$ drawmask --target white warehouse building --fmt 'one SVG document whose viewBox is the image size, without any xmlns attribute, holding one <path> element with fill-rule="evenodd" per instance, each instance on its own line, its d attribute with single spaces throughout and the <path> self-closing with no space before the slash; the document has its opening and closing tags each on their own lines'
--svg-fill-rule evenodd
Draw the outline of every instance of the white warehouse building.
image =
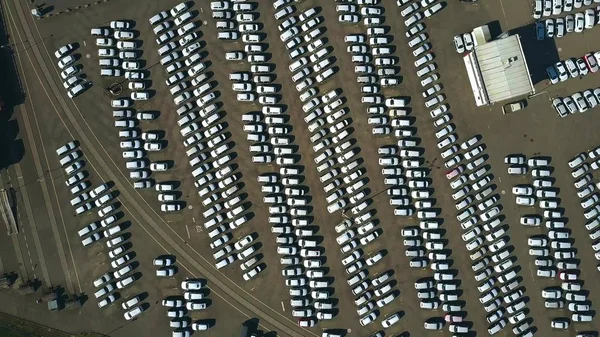
<svg viewBox="0 0 600 337">
<path fill-rule="evenodd" d="M 531 95 L 535 92 L 519 36 L 512 35 L 496 40 L 480 44 L 476 43 L 474 50 L 466 54 L 463 58 L 476 104 L 478 106 L 488 105 L 525 95 Z"/>
</svg>

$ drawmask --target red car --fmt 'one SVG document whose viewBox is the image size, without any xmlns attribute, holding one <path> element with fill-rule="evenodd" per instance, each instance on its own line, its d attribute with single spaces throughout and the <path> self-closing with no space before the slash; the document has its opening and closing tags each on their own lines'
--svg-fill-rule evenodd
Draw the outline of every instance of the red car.
<svg viewBox="0 0 600 337">
<path fill-rule="evenodd" d="M 572 272 L 563 271 L 559 273 L 559 276 L 560 280 L 565 281 L 577 280 L 577 274 L 576 274 Z"/>
<path fill-rule="evenodd" d="M 590 72 L 594 73 L 598 71 L 600 69 L 598 65 L 598 62 L 595 56 L 590 53 L 588 53 L 584 55 L 584 59 L 587 66 L 590 71 Z"/>
<path fill-rule="evenodd" d="M 460 174 L 464 171 L 464 165 L 461 165 L 447 172 L 446 175 L 447 179 L 451 179 L 459 175 Z"/>
<path fill-rule="evenodd" d="M 445 321 L 448 322 L 454 323 L 455 322 L 462 322 L 463 320 L 464 319 L 460 316 L 453 315 L 449 314 L 446 314 L 445 317 Z"/>
</svg>

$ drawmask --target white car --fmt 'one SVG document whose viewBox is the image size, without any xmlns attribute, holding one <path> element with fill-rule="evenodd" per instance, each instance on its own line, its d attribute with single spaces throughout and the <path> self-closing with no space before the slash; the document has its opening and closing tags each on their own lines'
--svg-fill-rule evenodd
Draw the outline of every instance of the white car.
<svg viewBox="0 0 600 337">
<path fill-rule="evenodd" d="M 129 40 L 133 39 L 135 35 L 134 34 L 132 31 L 124 31 L 118 30 L 114 32 L 114 38 L 118 40 Z"/>
<path fill-rule="evenodd" d="M 59 59 L 69 53 L 75 49 L 75 45 L 73 44 L 66 44 L 55 51 L 55 56 L 58 60 Z"/>
<path fill-rule="evenodd" d="M 68 55 L 59 60 L 58 65 L 61 69 L 63 69 L 76 61 L 75 57 L 71 55 Z"/>
<path fill-rule="evenodd" d="M 145 309 L 141 306 L 137 306 L 124 313 L 124 318 L 129 321 L 130 320 L 132 320 L 136 318 L 143 313 Z"/>
<path fill-rule="evenodd" d="M 373 311 L 368 314 L 360 318 L 359 322 L 362 326 L 366 326 L 374 322 L 374 321 L 379 315 L 379 311 Z"/>
<path fill-rule="evenodd" d="M 381 322 L 383 328 L 388 328 L 400 321 L 400 314 L 397 313 L 383 320 L 382 323 Z"/>
<path fill-rule="evenodd" d="M 371 266 L 373 265 L 383 258 L 384 256 L 383 252 L 379 252 L 375 254 L 366 259 L 366 261 L 367 265 Z"/>
</svg>

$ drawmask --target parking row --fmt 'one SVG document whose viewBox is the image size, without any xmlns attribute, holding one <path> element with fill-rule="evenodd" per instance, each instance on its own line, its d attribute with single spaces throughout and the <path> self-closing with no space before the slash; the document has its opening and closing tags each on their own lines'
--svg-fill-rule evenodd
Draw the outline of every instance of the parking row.
<svg viewBox="0 0 600 337">
<path fill-rule="evenodd" d="M 563 1 L 541 0 L 535 0 L 533 7 L 533 13 L 532 15 L 535 20 L 539 19 L 542 17 L 546 17 L 559 15 L 563 13 L 567 13 L 585 6 L 590 6 L 594 3 L 596 3 L 599 1 L 587 0 L 567 0 Z"/>
<path fill-rule="evenodd" d="M 299 218 L 289 220 L 289 216 L 307 215 L 308 208 L 286 201 L 294 198 L 290 192 L 280 196 L 279 200 L 275 200 L 269 208 L 269 222 L 273 223 L 271 232 L 278 235 L 276 241 L 278 245 L 277 253 L 281 255 L 280 262 L 283 266 L 282 275 L 287 278 L 285 283 L 289 288 L 289 293 L 292 298 L 289 302 L 293 308 L 292 316 L 298 319 L 299 326 L 308 327 L 314 326 L 318 320 L 330 320 L 337 314 L 333 307 L 336 301 L 332 296 L 334 290 L 323 262 L 323 249 L 317 246 L 321 240 L 317 235 L 318 228 L 314 225 L 302 224 Z M 276 173 L 269 173 L 259 176 L 259 182 L 263 183 L 264 192 L 270 186 L 283 189 L 291 192 L 297 187 L 289 184 L 290 179 L 286 178 L 280 179 L 280 175 Z M 271 202 L 272 194 L 265 194 L 266 202 Z"/>
<path fill-rule="evenodd" d="M 545 307 L 551 309 L 562 309 L 566 301 L 568 309 L 576 312 L 570 317 L 560 317 L 552 319 L 551 327 L 557 329 L 568 329 L 571 318 L 575 322 L 586 318 L 585 312 L 590 310 L 588 305 L 586 311 L 584 306 L 586 290 L 583 289 L 583 281 L 578 279 L 578 264 L 573 240 L 570 235 L 570 230 L 566 227 L 567 219 L 560 205 L 561 200 L 558 196 L 558 190 L 552 187 L 554 179 L 550 176 L 553 170 L 548 157 L 533 157 L 528 160 L 523 155 L 511 155 L 506 157 L 505 162 L 510 164 L 518 160 L 520 164 L 511 164 L 511 168 L 517 165 L 527 168 L 523 174 L 529 171 L 533 178 L 538 180 L 537 186 L 547 185 L 543 187 L 535 187 L 531 185 L 517 185 L 513 189 L 518 205 L 534 207 L 536 204 L 542 210 L 543 216 L 538 214 L 528 214 L 520 220 L 524 225 L 537 224 L 536 228 L 544 228 L 539 224 L 544 220 L 546 229 L 545 234 L 532 235 L 528 238 L 529 254 L 536 257 L 534 263 L 537 267 L 536 275 L 553 280 L 557 276 L 562 281 L 561 285 L 547 287 L 542 290 L 542 296 L 545 302 Z"/>
<path fill-rule="evenodd" d="M 572 32 L 581 33 L 585 30 L 593 29 L 600 21 L 597 17 L 600 17 L 600 6 L 595 9 L 587 9 L 583 12 L 579 13 L 566 15 L 564 18 L 554 18 L 556 19 L 549 18 L 542 21 L 538 21 L 535 25 L 536 37 L 538 41 L 548 38 L 560 38 L 567 34 Z"/>
<path fill-rule="evenodd" d="M 265 194 L 263 201 L 269 205 L 269 222 L 272 233 L 276 234 L 277 253 L 284 256 L 279 260 L 283 267 L 282 275 L 287 278 L 285 282 L 291 297 L 292 317 L 296 318 L 299 326 L 312 327 L 320 320 L 332 319 L 336 311 L 332 311 L 335 301 L 331 296 L 334 292 L 329 281 L 326 277 L 327 271 L 324 267 L 323 249 L 319 246 L 318 227 L 313 224 L 310 212 L 308 189 L 303 183 L 304 178 L 298 166 L 299 158 L 292 142 L 291 127 L 287 125 L 288 115 L 284 114 L 285 106 L 275 95 L 281 85 L 274 83 L 275 75 L 270 73 L 274 65 L 267 62 L 266 50 L 260 42 L 267 36 L 260 31 L 263 23 L 255 21 L 259 15 L 251 11 L 236 14 L 235 21 L 230 19 L 230 28 L 237 28 L 243 36 L 244 51 L 230 51 L 225 54 L 225 59 L 244 62 L 244 55 L 248 53 L 247 62 L 251 64 L 249 72 L 234 72 L 229 75 L 233 91 L 237 93 L 238 101 L 258 102 L 262 106 L 261 110 L 242 114 L 243 130 L 248 133 L 247 140 L 251 142 L 252 163 L 267 164 L 273 163 L 280 167 L 279 172 L 260 175 L 257 180 L 263 184 L 260 189 Z M 222 8 L 211 4 L 211 8 Z M 218 27 L 225 24 L 217 22 Z M 257 9 L 258 3 L 252 8 Z M 217 16 L 213 10 L 213 17 Z"/>
<path fill-rule="evenodd" d="M 212 302 L 208 297 L 209 291 L 206 280 L 202 279 L 186 279 L 180 283 L 179 289 L 183 292 L 183 296 L 169 296 L 163 299 L 161 303 L 163 307 L 168 308 L 166 314 L 170 320 L 169 326 L 175 330 L 171 333 L 173 337 L 190 337 L 190 327 L 192 331 L 204 331 L 214 326 L 214 320 L 208 319 L 197 320 L 192 323 L 191 317 L 195 312 L 199 312 L 208 308 Z M 174 256 L 159 256 L 152 261 L 155 266 L 172 266 L 176 262 Z"/>
<path fill-rule="evenodd" d="M 566 117 L 566 116 L 577 112 L 582 113 L 594 108 L 600 103 L 600 88 L 595 89 L 589 89 L 582 92 L 577 92 L 570 96 L 562 97 L 558 97 L 553 100 L 552 104 L 557 113 L 562 117 Z"/>
<path fill-rule="evenodd" d="M 283 144 L 276 138 L 289 134 L 286 139 L 293 139 L 290 133 L 291 127 L 284 123 L 291 118 L 285 112 L 285 106 L 269 104 L 270 100 L 266 98 L 261 101 L 259 96 L 259 101 L 263 106 L 262 111 L 267 115 L 265 119 L 269 136 L 275 148 L 275 164 L 280 166 L 280 173 L 287 174 L 287 179 L 282 180 L 283 191 L 290 210 L 291 225 L 297 229 L 293 232 L 296 236 L 299 256 L 305 269 L 304 274 L 309 281 L 310 297 L 313 302 L 310 307 L 316 309 L 316 315 L 308 310 L 301 309 L 296 312 L 296 316 L 301 316 L 298 320 L 298 326 L 309 327 L 315 325 L 318 320 L 330 320 L 338 313 L 334 307 L 337 300 L 332 297 L 334 290 L 323 259 L 324 249 L 320 245 L 323 239 L 318 236 L 319 227 L 314 224 L 312 218 L 308 216 L 310 208 L 306 207 L 309 200 L 308 188 L 301 184 L 305 179 L 301 171 L 294 171 L 299 167 L 295 166 L 300 159 L 297 155 L 291 156 L 292 147 L 284 146 L 292 144 Z M 282 43 L 290 39 L 297 45 L 302 36 L 299 31 L 301 27 L 291 26 L 300 20 L 294 17 L 294 22 L 290 23 L 291 29 L 280 36 Z M 305 32 L 319 23 L 314 19 L 305 23 L 302 27 Z M 257 91 L 260 96 L 273 92 L 266 86 L 259 87 Z M 285 0 L 272 4 L 275 10 L 286 5 Z M 308 13 L 305 20 L 315 15 Z M 307 44 L 312 39 L 304 37 Z M 315 37 L 323 32 L 318 33 L 310 36 Z M 252 73 L 259 69 L 251 69 Z M 290 271 L 284 269 L 283 274 Z M 295 200 L 300 196 L 302 200 Z M 296 267 L 296 271 L 302 271 Z M 255 75 L 260 77 L 260 73 Z"/>
<path fill-rule="evenodd" d="M 221 120 L 224 116 L 224 111 L 219 111 L 223 103 L 216 101 L 220 94 L 215 89 L 217 85 L 216 81 L 209 82 L 209 75 L 204 72 L 208 67 L 208 63 L 202 61 L 209 55 L 201 50 L 204 44 L 199 38 L 200 34 L 195 30 L 198 25 L 194 22 L 186 23 L 195 17 L 187 2 L 174 7 L 169 13 L 162 11 L 150 19 L 156 34 L 160 33 L 180 37 L 177 44 L 159 38 L 159 55 L 164 55 L 161 62 L 168 74 L 172 74 L 166 81 L 180 117 L 177 122 L 180 127 L 180 131 L 195 181 L 194 183 L 202 200 L 204 221 L 204 228 L 210 229 L 209 236 L 213 240 L 210 245 L 217 269 L 221 269 L 237 260 L 244 263 L 252 259 L 251 255 L 257 251 L 259 244 L 248 245 L 256 238 L 251 236 L 244 236 L 231 245 L 235 229 L 247 222 L 250 218 L 248 212 L 252 204 L 245 200 L 245 194 L 241 192 L 242 186 L 242 174 L 237 171 L 238 166 L 233 161 L 237 156 L 234 151 L 232 142 L 227 142 L 229 135 L 226 131 L 227 124 Z M 259 266 L 255 266 L 244 274 L 244 279 L 259 272 Z M 174 24 L 168 18 L 173 18 Z"/>
<path fill-rule="evenodd" d="M 140 47 L 139 41 L 133 40 L 140 33 L 132 29 L 135 25 L 130 21 L 118 20 L 110 22 L 110 27 L 100 27 L 91 29 L 91 35 L 97 37 L 95 41 L 98 51 L 100 70 L 101 76 L 112 77 L 119 77 L 123 76 L 129 81 L 128 88 L 133 91 L 129 95 L 132 101 L 150 99 L 150 92 L 144 90 L 147 89 L 147 83 L 148 73 L 142 69 L 146 61 L 140 59 L 141 53 L 136 49 Z M 123 90 L 116 88 L 112 88 L 109 90 Z M 129 105 L 133 104 L 129 101 Z"/>
<path fill-rule="evenodd" d="M 441 91 L 441 86 L 439 82 L 423 92 L 426 108 L 433 108 L 429 115 L 435 119 L 434 124 L 438 129 L 435 134 L 438 141 L 437 146 L 445 159 L 444 166 L 449 169 L 446 176 L 451 181 L 451 186 L 455 191 L 452 195 L 458 211 L 457 219 L 465 231 L 462 236 L 473 262 L 472 267 L 477 282 L 482 282 L 477 289 L 481 292 L 480 300 L 488 314 L 486 318 L 489 324 L 488 332 L 491 336 L 502 330 L 510 320 L 504 318 L 505 311 L 514 316 L 525 307 L 523 288 L 515 290 L 518 286 L 518 268 L 515 257 L 511 256 L 508 249 L 507 225 L 501 226 L 501 206 L 497 204 L 500 198 L 498 194 L 491 195 L 495 187 L 491 183 L 493 176 L 488 171 L 492 168 L 483 165 L 487 157 L 479 156 L 485 149 L 485 145 L 475 146 L 481 137 L 473 137 L 462 143 L 460 148 L 457 144 L 458 138 L 455 125 L 448 123 L 451 117 L 448 112 L 448 106 L 444 104 L 445 98 Z M 524 329 L 520 324 L 515 329 L 515 333 L 532 333 Z M 435 212 L 420 211 L 421 216 L 435 216 Z M 502 305 L 502 297 L 507 305 L 505 310 Z M 467 162 L 463 164 L 463 156 L 468 157 Z M 490 243 L 489 247 L 483 244 L 486 240 Z M 495 272 L 498 274 L 497 278 L 491 275 Z M 494 261 L 494 268 L 488 266 Z M 475 191 L 475 195 L 470 195 L 470 191 Z M 413 52 L 417 58 L 420 54 Z M 477 224 L 481 220 L 483 226 Z M 504 295 L 499 294 L 503 289 Z M 501 290 L 499 286 L 505 285 Z M 484 229 L 488 234 L 483 234 Z M 431 49 L 431 44 L 427 50 Z"/>
<path fill-rule="evenodd" d="M 297 163 L 292 142 L 291 129 L 286 123 L 287 117 L 283 115 L 284 107 L 275 95 L 277 91 L 274 74 L 269 73 L 275 66 L 267 62 L 266 49 L 260 42 L 266 37 L 261 31 L 262 23 L 255 21 L 258 17 L 258 13 L 243 11 L 236 5 L 233 14 L 227 15 L 230 20 L 219 20 L 216 24 L 218 29 L 238 29 L 230 32 L 237 38 L 239 31 L 245 46 L 244 51 L 226 51 L 225 60 L 244 62 L 247 54 L 247 62 L 251 64 L 249 72 L 234 72 L 229 75 L 237 100 L 241 102 L 258 102 L 262 107 L 261 111 L 251 112 L 242 115 L 243 131 L 247 132 L 247 140 L 251 142 L 252 162 L 268 164 L 274 161 L 281 167 L 278 173 L 269 173 L 258 176 L 258 181 L 263 184 L 260 189 L 265 195 L 262 201 L 269 205 L 269 221 L 271 232 L 278 235 L 276 239 L 278 254 L 283 255 L 279 261 L 283 267 L 282 275 L 287 278 L 285 283 L 289 288 L 292 317 L 298 319 L 298 326 L 309 327 L 316 325 L 315 313 L 321 318 L 330 319 L 333 315 L 322 316 L 325 312 L 320 310 L 334 308 L 331 302 L 318 302 L 318 313 L 311 302 L 318 299 L 328 299 L 330 292 L 325 289 L 329 285 L 326 281 L 318 282 L 324 275 L 322 268 L 321 251 L 318 247 L 314 235 L 317 228 L 310 225 L 307 187 L 300 185 L 303 179 L 298 168 L 289 166 Z M 233 7 L 229 1 L 211 3 L 212 16 L 219 19 L 222 15 L 220 10 Z M 258 4 L 252 4 L 252 10 L 257 9 Z M 272 155 L 276 153 L 277 159 Z"/>
<path fill-rule="evenodd" d="M 576 189 L 578 190 L 577 195 L 581 200 L 581 206 L 585 211 L 584 215 L 587 220 L 584 226 L 588 230 L 590 238 L 592 241 L 592 248 L 595 253 L 595 259 L 600 261 L 600 231 L 600 207 L 596 206 L 600 198 L 597 189 L 600 188 L 598 183 L 594 184 L 593 172 L 600 169 L 600 147 L 595 147 L 589 151 L 583 152 L 577 155 L 568 162 L 568 166 L 572 169 L 574 169 L 572 173 L 573 177 L 577 176 L 574 184 Z M 600 263 L 597 267 L 600 272 Z"/>
<path fill-rule="evenodd" d="M 207 298 L 208 290 L 206 286 L 206 281 L 202 279 L 186 279 L 180 283 L 180 290 L 184 291 L 184 296 L 168 296 L 161 301 L 161 305 L 167 309 L 166 315 L 170 320 L 169 326 L 175 330 L 172 333 L 172 337 L 190 337 L 193 331 L 204 331 L 214 326 L 214 320 L 208 319 L 195 320 L 192 324 L 189 315 L 205 310 L 212 304 L 211 300 Z"/>
<path fill-rule="evenodd" d="M 399 127 L 393 134 L 398 138 L 397 145 L 392 147 L 393 151 L 388 159 L 395 159 L 394 162 L 387 162 L 385 157 L 380 158 L 380 164 L 397 165 L 404 170 L 402 179 L 396 189 L 402 194 L 391 198 L 390 205 L 406 205 L 395 208 L 394 215 L 412 216 L 415 212 L 420 221 L 419 226 L 408 226 L 401 233 L 405 237 L 406 255 L 411 258 L 409 266 L 413 268 L 430 268 L 433 273 L 432 277 L 420 279 L 414 284 L 422 309 L 435 310 L 441 307 L 447 313 L 442 317 L 431 317 L 423 322 L 425 330 L 440 330 L 447 322 L 449 331 L 455 333 L 465 333 L 469 331 L 469 325 L 464 320 L 464 313 L 460 297 L 460 291 L 456 271 L 451 269 L 450 251 L 445 249 L 444 232 L 441 226 L 442 220 L 437 218 L 440 212 L 436 207 L 429 172 L 423 157 L 424 150 L 418 146 L 421 142 L 414 127 L 415 117 L 408 116 L 411 109 L 404 108 L 404 117 L 399 117 Z M 445 97 L 436 94 L 442 90 L 441 84 L 434 83 L 440 78 L 438 74 L 433 73 L 437 66 L 432 62 L 435 56 L 431 51 L 432 46 L 428 39 L 425 25 L 420 16 L 414 14 L 420 6 L 417 2 L 398 2 L 402 17 L 411 15 L 405 23 L 407 29 L 408 47 L 413 49 L 413 56 L 418 58 L 413 64 L 419 70 L 418 76 L 429 75 L 421 83 L 424 90 L 422 94 L 428 108 L 437 105 L 436 110 L 441 114 L 446 112 L 447 106 L 441 103 Z M 437 127 L 445 125 L 450 119 L 443 119 Z M 430 103 L 428 98 L 434 98 Z"/>
<path fill-rule="evenodd" d="M 358 307 L 359 323 L 364 326 L 371 324 L 381 315 L 380 309 L 396 298 L 400 293 L 393 289 L 396 283 L 391 281 L 383 286 L 367 278 L 368 268 L 388 254 L 385 250 L 376 252 L 367 257 L 362 248 L 383 234 L 381 229 L 376 227 L 378 222 L 373 216 L 375 211 L 369 208 L 372 202 L 368 196 L 372 193 L 368 188 L 362 159 L 357 157 L 360 151 L 354 138 L 350 138 L 353 131 L 345 97 L 341 96 L 342 90 L 338 88 L 324 92 L 319 89 L 323 74 L 336 73 L 335 58 L 327 55 L 333 52 L 325 34 L 324 18 L 318 15 L 317 9 L 309 8 L 296 17 L 287 18 L 280 26 L 282 42 L 290 31 L 298 33 L 291 40 L 302 36 L 309 47 L 288 44 L 291 62 L 289 67 L 298 92 L 303 103 L 302 107 L 316 156 L 315 161 L 326 194 L 327 210 L 331 213 L 350 210 L 354 218 L 348 219 L 335 228 L 339 235 L 337 241 L 344 256 L 342 263 L 350 276 L 347 281 L 355 298 L 355 303 Z M 399 313 L 391 313 L 382 322 L 382 327 L 387 328 L 399 321 L 400 317 Z M 393 270 L 378 275 L 386 279 L 390 277 Z M 376 310 L 376 298 L 379 306 Z M 315 40 L 314 35 L 320 38 Z"/>
<path fill-rule="evenodd" d="M 55 51 L 55 56 L 58 60 L 57 64 L 61 70 L 61 76 L 63 79 L 63 86 L 67 91 L 69 98 L 74 98 L 88 89 L 92 86 L 92 82 L 84 80 L 86 74 L 80 73 L 82 65 L 74 63 L 82 56 L 79 54 L 71 54 L 77 49 L 78 45 L 75 43 L 70 43 L 60 47 L 60 48 Z"/>
<path fill-rule="evenodd" d="M 121 129 L 118 134 L 123 139 L 119 144 L 122 150 L 122 157 L 127 160 L 125 167 L 129 172 L 129 177 L 134 180 L 133 187 L 137 189 L 144 189 L 154 187 L 159 192 L 158 199 L 161 203 L 161 211 L 166 212 L 179 211 L 182 204 L 175 202 L 179 195 L 175 191 L 177 182 L 164 182 L 158 183 L 150 176 L 155 172 L 167 171 L 170 167 L 169 162 L 151 162 L 145 157 L 150 153 L 163 150 L 166 145 L 166 141 L 162 139 L 164 132 L 155 130 L 143 133 L 138 127 L 141 121 L 152 121 L 158 117 L 157 112 L 145 111 L 136 112 L 133 107 L 135 101 L 150 99 L 150 92 L 141 90 L 147 89 L 148 72 L 143 69 L 144 61 L 139 59 L 140 53 L 135 49 L 139 47 L 138 41 L 130 41 L 139 34 L 132 30 L 134 23 L 124 20 L 119 20 L 110 22 L 110 28 L 105 27 L 93 28 L 90 34 L 97 36 L 96 45 L 100 47 L 98 52 L 102 76 L 121 77 L 122 73 L 120 69 L 115 67 L 121 66 L 125 71 L 124 76 L 129 82 L 128 89 L 132 91 L 129 98 L 123 97 L 111 100 L 116 127 Z M 124 89 L 120 84 L 109 88 L 112 94 L 121 94 Z M 116 43 L 117 50 L 113 48 Z"/>
<path fill-rule="evenodd" d="M 82 169 L 85 167 L 86 163 L 83 157 L 83 153 L 79 148 L 79 143 L 76 141 L 70 141 L 56 150 L 58 156 L 63 156 L 59 158 L 59 162 L 65 173 L 67 178 L 65 182 L 66 186 L 70 188 L 70 192 L 74 196 L 70 201 L 71 206 L 76 207 L 75 211 L 75 215 L 79 215 L 89 211 L 97 205 L 85 190 L 91 186 L 91 183 L 85 179 L 89 176 L 89 171 Z"/>
<path fill-rule="evenodd" d="M 411 189 L 410 196 L 414 201 L 414 208 L 408 210 L 409 215 L 413 214 L 415 207 L 417 216 L 420 221 L 419 226 L 407 227 L 402 233 L 405 237 L 405 242 L 409 247 L 406 252 L 411 258 L 410 266 L 414 268 L 430 268 L 433 272 L 433 277 L 419 280 L 415 285 L 421 302 L 421 308 L 433 310 L 441 306 L 446 313 L 443 317 L 432 317 L 424 322 L 424 328 L 430 330 L 442 329 L 444 323 L 448 323 L 448 330 L 453 333 L 469 331 L 460 299 L 461 292 L 457 278 L 457 271 L 452 269 L 450 250 L 445 249 L 444 231 L 441 227 L 440 210 L 436 207 L 429 175 L 430 169 L 423 157 L 424 150 L 418 146 L 420 141 L 412 124 L 414 119 L 404 125 L 404 130 L 394 133 L 400 139 L 397 143 L 396 154 L 406 170 L 407 187 Z M 438 148 L 442 149 L 451 147 L 442 153 L 442 158 L 447 158 L 443 165 L 447 168 L 453 168 L 460 159 L 454 155 L 457 149 L 452 145 L 457 139 L 454 125 L 450 123 L 452 117 L 442 91 L 439 74 L 433 72 L 438 66 L 433 62 L 435 58 L 425 24 L 419 20 L 405 21 L 407 28 L 408 47 L 413 49 L 413 55 L 416 59 L 414 63 L 418 77 L 426 76 L 420 83 L 423 89 L 422 93 L 426 108 L 432 109 L 429 114 L 434 118 L 435 135 L 438 140 Z M 418 6 L 398 3 L 403 17 L 411 14 Z"/>
<path fill-rule="evenodd" d="M 551 84 L 555 84 L 559 82 L 564 82 L 570 78 L 582 77 L 592 73 L 596 73 L 599 69 L 598 63 L 600 59 L 600 52 L 596 52 L 592 53 L 588 53 L 580 58 L 572 59 L 567 59 L 563 61 L 560 61 L 555 64 L 548 67 L 546 71 Z"/>
<path fill-rule="evenodd" d="M 518 263 L 516 256 L 512 255 L 514 247 L 510 245 L 508 233 L 509 225 L 503 223 L 505 217 L 501 213 L 500 194 L 493 194 L 498 186 L 492 184 L 494 177 L 490 172 L 492 166 L 484 164 L 489 157 L 484 153 L 486 147 L 484 143 L 474 147 L 481 137 L 474 137 L 460 145 L 465 150 L 464 157 L 471 158 L 466 166 L 462 165 L 458 167 L 460 172 L 471 171 L 469 175 L 463 174 L 450 183 L 455 192 L 452 196 L 457 202 L 456 207 L 460 212 L 457 217 L 464 231 L 462 237 L 466 244 L 468 251 L 472 252 L 470 257 L 473 261 L 472 268 L 476 273 L 475 277 L 476 281 L 481 282 L 478 288 L 482 294 L 479 299 L 488 313 L 487 320 L 491 325 L 488 331 L 496 333 L 507 325 L 508 321 L 514 325 L 513 333 L 527 335 L 532 333 L 531 320 L 527 316 L 525 288 L 521 286 L 518 274 L 521 269 Z M 478 192 L 476 194 L 468 195 L 472 191 Z M 503 298 L 505 306 L 501 306 Z M 510 315 L 507 320 L 505 314 Z M 482 224 L 478 225 L 480 220 Z"/>
<path fill-rule="evenodd" d="M 90 176 L 88 172 L 83 170 L 85 162 L 77 141 L 71 141 L 56 150 L 57 156 L 63 156 L 59 162 L 69 177 L 66 182 L 67 186 L 71 186 L 71 193 L 77 195 L 70 202 L 73 207 L 80 205 L 76 210 L 77 215 L 87 213 L 93 209 L 98 208 L 98 215 L 102 221 L 95 221 L 81 228 L 77 233 L 84 247 L 101 240 L 104 238 L 109 249 L 108 256 L 112 260 L 110 265 L 113 269 L 95 280 L 92 284 L 98 289 L 94 294 L 100 308 L 107 307 L 122 297 L 119 292 L 131 285 L 140 276 L 133 272 L 138 263 L 133 261 L 135 254 L 131 249 L 132 245 L 127 240 L 128 234 L 124 232 L 128 226 L 128 221 L 117 224 L 118 220 L 123 218 L 124 214 L 118 210 L 120 204 L 115 200 L 117 192 L 111 191 L 112 183 L 105 183 L 89 190 L 91 183 L 84 179 Z M 124 315 L 126 319 L 139 311 L 135 308 L 122 306 L 127 310 Z"/>
<path fill-rule="evenodd" d="M 322 241 L 318 236 L 318 227 L 312 223 L 312 218 L 308 217 L 310 209 L 307 204 L 308 198 L 308 188 L 301 184 L 304 180 L 304 176 L 291 165 L 296 164 L 300 158 L 294 159 L 295 150 L 288 141 L 291 137 L 291 127 L 285 123 L 291 117 L 284 113 L 286 106 L 269 104 L 272 101 L 268 98 L 261 100 L 259 95 L 259 101 L 263 106 L 261 111 L 265 115 L 266 131 L 274 147 L 275 159 L 275 164 L 281 167 L 279 172 L 288 175 L 288 179 L 283 178 L 281 188 L 285 195 L 284 199 L 290 207 L 289 212 L 292 226 L 296 228 L 294 232 L 296 237 L 287 241 L 295 241 L 298 251 L 279 246 L 278 252 L 286 254 L 292 252 L 299 253 L 298 260 L 306 270 L 304 271 L 298 266 L 290 266 L 283 270 L 282 275 L 291 276 L 293 269 L 297 275 L 301 271 L 310 281 L 300 279 L 287 281 L 286 285 L 299 282 L 309 284 L 310 298 L 315 302 L 311 304 L 316 311 L 316 316 L 310 309 L 299 308 L 291 313 L 293 317 L 300 317 L 297 323 L 301 326 L 313 326 L 317 320 L 325 320 L 332 319 L 336 312 L 332 310 L 336 300 L 330 296 L 334 293 L 329 280 L 322 255 L 325 250 L 317 245 Z M 276 92 L 275 82 L 268 86 L 263 84 L 265 76 L 275 76 L 271 74 L 265 74 L 259 73 L 254 76 L 254 80 L 257 84 L 258 95 L 270 94 Z M 259 154 L 253 156 L 253 162 L 266 162 L 273 159 L 269 154 Z M 302 26 L 304 31 L 314 26 L 316 21 L 309 21 Z M 256 132 L 258 125 L 254 124 L 245 124 L 250 132 Z M 281 207 L 270 207 L 268 211 L 284 211 Z M 256 50 L 252 43 L 246 45 L 246 50 Z M 265 197 L 265 202 L 269 202 L 275 195 L 271 194 Z M 275 10 L 284 5 L 280 2 L 273 4 Z M 288 34 L 284 34 L 281 38 L 282 42 L 286 41 Z M 248 61 L 253 64 L 257 61 L 249 56 Z M 282 237 L 277 237 L 278 243 L 283 242 Z M 293 33 L 299 36 L 296 26 Z M 256 67 L 252 66 L 250 70 L 256 72 Z M 252 145 L 250 151 L 258 147 Z M 298 21 L 294 16 L 294 24 Z"/>
<path fill-rule="evenodd" d="M 420 21 L 425 18 L 429 18 L 443 9 L 447 4 L 447 3 L 443 1 L 431 0 L 397 0 L 396 3 L 398 8 L 403 8 L 400 14 L 404 17 L 409 16 L 404 22 L 406 27 L 412 26 Z M 421 12 L 420 9 L 424 9 Z"/>
<path fill-rule="evenodd" d="M 394 87 L 400 84 L 398 58 L 393 55 L 395 48 L 392 44 L 392 37 L 386 34 L 387 29 L 380 24 L 371 23 L 366 30 L 367 35 L 359 34 L 350 34 L 345 37 L 345 41 L 350 44 L 346 50 L 352 54 L 351 61 L 357 64 L 354 69 L 358 76 L 357 81 L 361 86 L 360 91 L 362 95 L 361 102 L 368 105 L 367 110 L 369 116 L 367 123 L 372 126 L 372 135 L 388 135 L 392 133 L 392 128 L 400 125 L 399 120 L 392 118 L 402 114 L 404 109 L 393 109 L 392 100 L 386 100 L 383 91 L 387 87 Z M 384 22 L 385 18 L 380 12 L 378 16 Z M 363 6 L 360 10 L 373 8 Z"/>
</svg>

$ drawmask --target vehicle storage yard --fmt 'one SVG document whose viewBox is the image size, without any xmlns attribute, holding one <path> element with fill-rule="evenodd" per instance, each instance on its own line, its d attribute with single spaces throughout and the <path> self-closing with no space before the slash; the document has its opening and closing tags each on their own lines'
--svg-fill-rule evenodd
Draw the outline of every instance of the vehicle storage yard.
<svg viewBox="0 0 600 337">
<path fill-rule="evenodd" d="M 474 2 L 398 1 L 273 1 L 189 2 L 177 7 L 179 1 L 110 1 L 35 20 L 27 3 L 15 0 L 2 3 L 3 18 L 27 100 L 13 110 L 25 151 L 20 163 L 0 172 L 2 186 L 16 189 L 19 233 L 0 237 L 0 272 L 17 276 L 18 282 L 35 281 L 40 288 L 33 295 L 7 289 L 0 292 L 1 311 L 71 333 L 96 332 L 113 336 L 238 336 L 244 321 L 257 336 L 597 336 L 596 309 L 600 293 L 594 281 L 600 271 L 598 168 L 600 138 L 595 129 L 596 107 L 580 113 L 557 112 L 565 97 L 599 87 L 582 58 L 579 76 L 551 80 L 549 66 L 596 51 L 599 27 L 552 37 L 544 10 L 541 27 L 532 17 L 535 2 L 478 1 Z M 518 34 L 536 93 L 518 111 L 503 113 L 503 105 L 518 99 L 476 108 L 465 67 L 454 38 L 487 24 L 495 40 L 501 33 Z M 45 304 L 35 304 L 47 288 L 58 294 L 79 295 L 80 309 L 48 312 Z M 575 1 L 575 10 L 548 12 L 555 18 L 591 9 L 598 25 L 598 3 Z M 86 3 L 78 0 L 57 1 L 52 14 Z"/>
</svg>

